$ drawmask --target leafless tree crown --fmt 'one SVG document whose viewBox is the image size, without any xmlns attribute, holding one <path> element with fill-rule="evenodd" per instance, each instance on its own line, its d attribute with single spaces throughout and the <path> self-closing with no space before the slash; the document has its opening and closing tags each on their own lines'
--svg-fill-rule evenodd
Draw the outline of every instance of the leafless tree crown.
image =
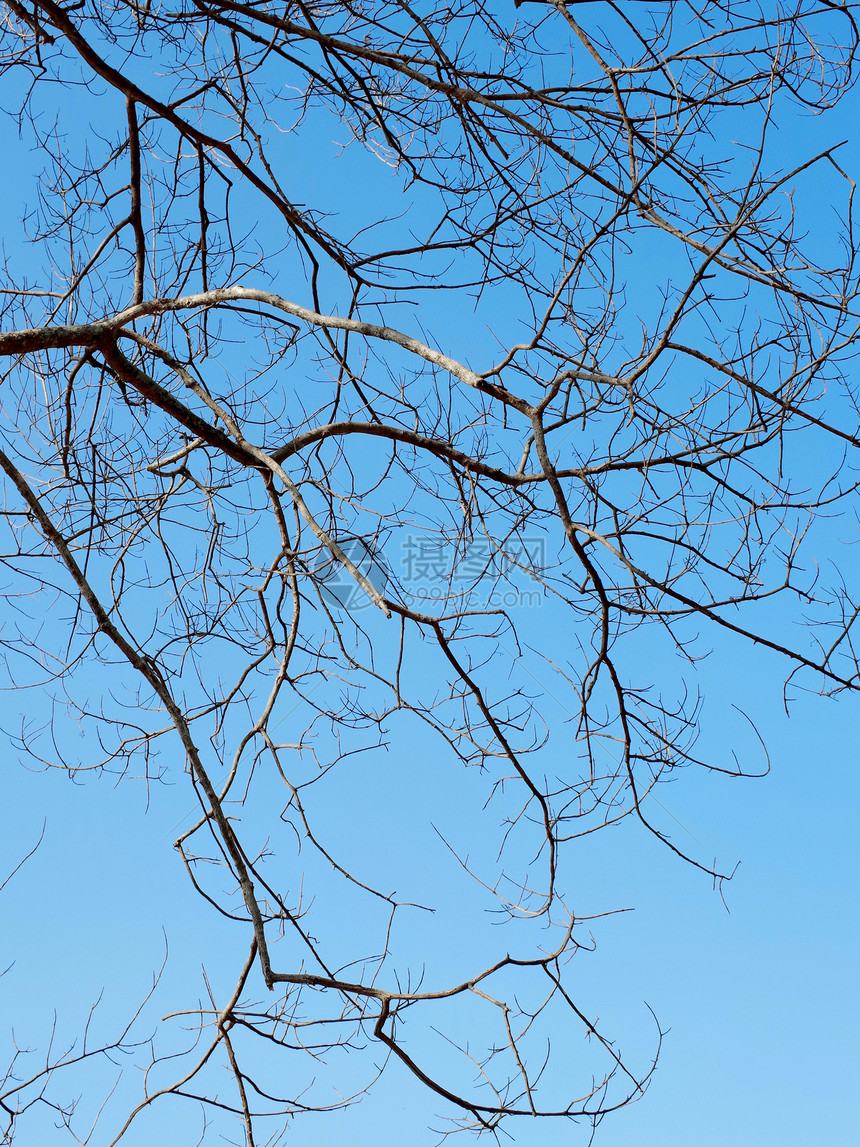
<svg viewBox="0 0 860 1147">
<path fill-rule="evenodd" d="M 2 282 L 3 684 L 32 690 L 35 719 L 5 732 L 31 760 L 76 774 L 94 769 L 186 785 L 198 811 L 174 844 L 188 881 L 245 947 L 232 990 L 164 1023 L 141 1051 L 134 1026 L 98 1048 L 83 1044 L 38 1066 L 16 1052 L 0 1090 L 5 1143 L 44 1102 L 80 1141 L 117 1144 L 156 1105 L 186 1099 L 250 1144 L 277 1143 L 295 1116 L 360 1099 L 380 1072 L 406 1072 L 433 1091 L 447 1130 L 515 1130 L 518 1117 L 579 1118 L 588 1126 L 644 1093 L 655 1058 L 630 1063 L 579 1001 L 570 962 L 589 937 L 571 867 L 583 836 L 628 819 L 720 884 L 731 872 L 671 838 L 654 812 L 651 790 L 683 765 L 755 773 L 760 761 L 696 755 L 700 707 L 693 663 L 714 647 L 733 658 L 754 647 L 795 686 L 829 693 L 858 686 L 852 589 L 817 564 L 855 488 L 858 413 L 847 373 L 859 327 L 852 188 L 829 112 L 852 85 L 857 36 L 852 5 L 809 0 L 789 4 L 492 0 L 326 2 L 7 0 L 1 5 L 6 237 Z M 152 1056 L 133 1106 L 108 1102 L 91 1130 L 61 1098 L 63 1069 L 97 1064 L 118 1050 Z M 383 875 L 363 856 L 368 841 L 423 832 L 430 814 L 410 787 L 420 766 L 453 814 L 438 830 L 436 901 L 409 892 L 421 862 L 400 846 Z M 494 949 L 470 943 L 442 909 L 463 894 L 495 913 Z M 478 793 L 471 830 L 453 815 Z M 199 1031 L 192 1051 L 174 1034 L 190 1021 Z"/>
</svg>

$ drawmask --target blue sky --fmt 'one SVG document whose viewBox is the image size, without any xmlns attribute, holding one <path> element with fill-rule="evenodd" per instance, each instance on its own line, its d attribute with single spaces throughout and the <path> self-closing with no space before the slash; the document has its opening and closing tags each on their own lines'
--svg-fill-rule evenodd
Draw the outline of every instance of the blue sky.
<svg viewBox="0 0 860 1147">
<path fill-rule="evenodd" d="M 598 1140 L 606 1144 L 751 1145 L 849 1142 L 859 1113 L 856 1087 L 858 990 L 855 970 L 858 951 L 855 814 L 859 791 L 852 706 L 811 699 L 790 722 L 780 719 L 773 689 L 767 726 L 773 769 L 761 782 L 689 775 L 659 791 L 659 801 L 692 835 L 704 854 L 742 863 L 722 902 L 702 876 L 684 867 L 634 827 L 581 842 L 576 863 L 582 911 L 632 907 L 636 910 L 594 924 L 598 951 L 578 958 L 576 980 L 584 1001 L 618 1037 L 620 1047 L 647 1056 L 655 1035 L 646 1002 L 667 1031 L 661 1064 L 644 1101 L 603 1121 Z M 3 1015 L 13 1017 L 16 1037 L 23 1045 L 43 1046 L 56 1008 L 67 1036 L 104 989 L 100 1030 L 109 1031 L 144 994 L 169 945 L 162 1010 L 188 1005 L 188 985 L 200 983 L 200 964 L 225 990 L 232 971 L 224 936 L 187 888 L 170 845 L 183 806 L 178 786 L 155 786 L 146 815 L 141 783 L 94 778 L 76 786 L 60 774 L 28 775 L 6 758 L 3 803 L 10 813 L 2 854 L 7 867 L 47 824 L 44 846 L 4 890 L 4 963 L 16 962 L 0 982 Z M 289 1137 L 299 1144 L 410 1144 L 436 1108 L 396 1066 L 378 1090 L 359 1107 L 296 1124 Z M 522 1124 L 511 1127 L 515 1142 L 529 1145 L 577 1142 L 573 1127 Z M 414 744 L 409 750 L 413 796 L 429 803 L 439 802 L 429 763 Z M 175 1119 L 196 1121 L 176 1104 L 141 1129 L 140 1143 L 160 1127 L 181 1143 Z M 420 884 L 424 839 L 404 873 Z M 47 1112 L 38 1139 L 32 1127 L 25 1142 L 52 1143 Z M 370 851 L 384 865 L 386 845 L 372 841 Z M 354 832 L 347 815 L 334 832 Z M 244 943 L 237 935 L 232 959 L 238 959 Z M 392 843 L 403 859 L 402 832 Z"/>
<path fill-rule="evenodd" d="M 571 973 L 579 1002 L 639 1068 L 654 1054 L 656 1016 L 665 1033 L 661 1061 L 645 1099 L 603 1121 L 596 1142 L 607 1147 L 701 1147 L 850 1142 L 858 1124 L 858 920 L 856 811 L 858 807 L 857 701 L 849 696 L 826 700 L 792 687 L 786 716 L 783 693 L 784 668 L 773 655 L 703 632 L 695 649 L 707 657 L 690 667 L 647 629 L 629 643 L 623 669 L 633 681 L 662 680 L 669 696 L 681 680 L 704 695 L 700 757 L 771 772 L 760 780 L 739 780 L 688 769 L 659 789 L 649 806 L 654 822 L 697 859 L 737 873 L 719 895 L 705 875 L 683 863 L 631 821 L 568 846 L 565 891 L 580 915 L 615 913 L 592 922 L 597 951 L 578 953 Z M 2 892 L 0 1011 L 19 1046 L 44 1049 L 57 1014 L 57 1046 L 75 1037 L 91 1005 L 102 996 L 92 1028 L 96 1036 L 112 1034 L 145 995 L 168 952 L 159 994 L 142 1011 L 138 1038 L 148 1038 L 166 1014 L 204 1004 L 207 980 L 220 1001 L 228 994 L 247 952 L 246 929 L 220 922 L 190 887 L 172 843 L 195 809 L 178 746 L 162 747 L 160 780 L 35 770 L 21 763 L 12 736 L 0 772 L 6 827 L 0 846 L 0 880 L 45 831 L 43 844 Z M 369 881 L 395 880 L 398 897 L 435 902 L 436 915 L 403 909 L 394 949 L 436 987 L 511 950 L 523 933 L 501 929 L 477 890 L 462 881 L 450 846 L 491 872 L 498 840 L 477 827 L 488 792 L 485 778 L 450 761 L 432 736 L 393 718 L 384 748 L 357 756 L 340 781 L 307 798 L 328 837 Z M 438 1103 L 394 1063 L 366 1101 L 348 1110 L 296 1120 L 285 1140 L 306 1147 L 390 1147 L 435 1140 L 424 1128 L 443 1128 Z M 303 138 L 322 137 L 292 165 L 293 195 L 336 212 L 345 232 L 373 213 L 390 172 L 353 146 L 342 153 L 336 130 L 312 119 Z M 471 311 L 459 296 L 392 310 L 405 330 L 422 331 L 474 367 L 495 353 L 492 329 L 509 334 L 520 322 L 515 291 L 500 284 Z M 286 883 L 296 884 L 305 872 L 323 908 L 317 924 L 332 947 L 375 954 L 382 916 L 355 913 L 337 882 L 287 837 L 267 865 Z M 502 650 L 487 675 L 499 694 L 511 683 L 545 695 L 559 767 L 573 759 L 566 688 L 540 658 L 512 667 Z M 840 113 L 823 120 L 785 109 L 774 150 L 783 162 L 853 133 L 857 96 L 853 93 Z M 168 1100 L 129 1134 L 127 1143 L 195 1143 L 202 1123 L 192 1107 Z M 629 311 L 645 313 L 676 266 L 663 265 L 663 236 L 638 250 L 627 271 Z M 0 201 L 10 220 L 21 215 L 31 162 L 9 121 L 0 120 L 0 147 L 11 163 Z M 818 559 L 826 578 L 833 561 L 851 582 L 856 578 L 856 525 L 843 519 L 820 526 Z M 562 1123 L 508 1122 L 512 1142 L 530 1147 L 588 1143 L 588 1128 Z M 42 693 L 6 690 L 0 698 L 0 726 L 13 735 L 22 720 L 44 721 L 49 711 Z M 561 648 L 571 639 L 545 602 L 520 619 L 542 649 Z M 563 1066 L 587 1082 L 592 1063 L 581 1030 L 552 1032 Z M 106 1109 L 104 1136 L 136 1091 L 147 1054 L 142 1048 Z M 356 613 L 382 661 L 396 652 L 396 634 L 377 612 Z M 366 1082 L 380 1053 L 345 1056 L 331 1082 L 344 1088 Z M 60 709 L 60 753 L 90 759 L 93 729 L 79 730 Z M 45 1108 L 21 1132 L 25 1147 L 66 1141 Z M 79 675 L 81 696 L 122 691 L 125 681 L 96 666 Z M 442 1064 L 447 1051 L 416 1015 L 410 1047 Z M 253 827 L 263 840 L 285 800 L 274 779 L 256 780 L 272 802 Z M 70 1071 L 64 1094 L 81 1090 L 84 1113 L 101 1098 L 86 1077 Z M 275 288 L 305 304 L 286 257 L 275 276 Z M 415 688 L 431 688 L 438 664 L 428 652 L 413 673 Z M 285 700 L 279 721 L 287 741 L 303 719 Z M 799 482 L 831 461 L 797 453 Z M 272 221 L 261 211 L 256 234 L 262 246 L 279 242 Z M 166 1024 L 176 1048 L 194 1041 L 178 1032 L 193 1020 L 179 1017 Z M 808 206 L 803 219 L 829 236 L 829 220 Z M 454 1007 L 452 1028 L 466 1027 L 479 1013 Z M 312 1079 L 315 1068 L 292 1061 L 281 1070 Z M 812 183 L 822 199 L 836 184 L 817 172 Z M 10 224 L 6 249 L 19 259 L 17 224 Z M 856 171 L 857 148 L 852 140 L 840 162 Z M 371 474 L 378 458 L 370 447 L 357 464 Z M 385 552 L 393 566 L 403 558 L 395 535 Z M 761 616 L 774 628 L 788 620 L 767 606 Z M 226 376 L 241 369 L 239 352 L 221 365 Z M 525 866 L 528 841 L 512 856 Z M 119 1073 L 105 1063 L 101 1083 Z M 298 395 L 310 392 L 299 369 Z M 253 979 L 248 995 L 265 991 Z"/>
</svg>

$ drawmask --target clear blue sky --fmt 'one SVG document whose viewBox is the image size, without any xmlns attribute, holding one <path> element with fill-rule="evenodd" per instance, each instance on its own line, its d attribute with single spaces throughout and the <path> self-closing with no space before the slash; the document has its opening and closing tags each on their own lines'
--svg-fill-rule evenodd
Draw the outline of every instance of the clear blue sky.
<svg viewBox="0 0 860 1147">
<path fill-rule="evenodd" d="M 768 737 L 773 767 L 767 779 L 753 782 L 689 775 L 658 793 L 662 806 L 682 823 L 706 856 L 742 862 L 723 904 L 701 875 L 685 868 L 637 830 L 610 832 L 579 847 L 580 910 L 635 906 L 635 910 L 595 926 L 599 949 L 579 962 L 576 985 L 625 1050 L 649 1051 L 654 1026 L 643 1004 L 650 1004 L 667 1032 L 661 1065 L 643 1102 L 604 1121 L 598 1136 L 601 1143 L 704 1147 L 850 1143 L 857 1124 L 858 919 L 856 810 L 860 793 L 853 705 L 809 700 L 789 721 L 779 718 L 777 689 L 758 684 L 771 710 L 761 729 Z M 0 982 L 0 1006 L 22 1045 L 43 1046 L 56 1008 L 67 1036 L 102 990 L 101 1031 L 110 1030 L 145 991 L 163 956 L 162 919 L 170 951 L 162 1009 L 188 1005 L 187 987 L 200 991 L 200 960 L 225 991 L 233 970 L 221 949 L 225 938 L 187 887 L 170 845 L 184 808 L 181 786 L 155 787 L 145 816 L 141 783 L 92 778 L 77 786 L 60 774 L 25 774 L 9 755 L 3 770 L 3 798 L 7 816 L 2 855 L 7 867 L 33 842 L 47 819 L 45 845 L 3 892 L 3 962 L 17 961 Z M 297 1144 L 327 1147 L 421 1142 L 418 1129 L 435 1107 L 396 1066 L 374 1095 L 357 1108 L 296 1123 L 289 1137 Z M 517 1144 L 552 1145 L 579 1141 L 573 1127 L 521 1123 L 512 1128 Z M 432 762 L 414 744 L 408 747 L 416 795 L 433 806 Z M 178 1144 L 178 1103 L 131 1143 L 144 1143 L 155 1128 Z M 44 1138 L 24 1137 L 24 1143 L 52 1143 L 46 1112 Z M 414 853 L 416 883 L 425 861 L 420 848 Z M 356 831 L 346 816 L 334 834 Z M 743 688 L 757 687 L 738 673 Z"/>
<path fill-rule="evenodd" d="M 657 791 L 654 821 L 699 859 L 738 871 L 722 895 L 632 822 L 581 841 L 571 848 L 566 888 L 580 915 L 632 908 L 593 923 L 597 951 L 577 956 L 573 978 L 580 1003 L 640 1068 L 654 1051 L 654 1014 L 665 1032 L 661 1064 L 643 1101 L 603 1121 L 595 1141 L 603 1147 L 763 1147 L 853 1143 L 860 1122 L 857 964 L 860 953 L 857 816 L 860 803 L 857 699 L 826 700 L 793 691 L 787 717 L 781 692 L 785 669 L 770 655 L 706 634 L 700 645 L 712 655 L 683 673 L 705 698 L 699 756 L 729 762 L 733 752 L 752 769 L 766 763 L 757 735 L 732 706 L 746 711 L 767 746 L 771 773 L 756 781 L 686 771 Z M 178 747 L 162 754 L 163 781 L 35 771 L 23 765 L 11 741 L 0 764 L 0 881 L 45 830 L 43 845 L 0 895 L 0 1050 L 12 1044 L 44 1050 L 57 1014 L 57 1047 L 75 1037 L 89 1008 L 103 992 L 93 1028 L 96 1037 L 111 1035 L 146 992 L 168 949 L 159 995 L 144 1011 L 139 1030 L 146 1038 L 165 1014 L 206 998 L 203 971 L 222 1001 L 245 956 L 246 930 L 223 926 L 192 891 L 171 844 L 193 808 Z M 356 766 L 339 793 L 327 795 L 326 829 L 369 879 L 383 882 L 395 869 L 403 898 L 437 897 L 437 918 L 405 913 L 403 948 L 427 953 L 426 986 L 437 986 L 458 973 L 462 954 L 502 955 L 512 941 L 457 883 L 457 867 L 432 827 L 476 857 L 495 848 L 495 839 L 473 836 L 486 793 L 477 776 L 465 779 L 454 808 L 446 782 L 452 768 L 430 738 L 406 732 L 394 722 L 387 747 Z M 435 1141 L 423 1128 L 443 1128 L 438 1104 L 395 1064 L 369 1097 L 348 1111 L 297 1119 L 285 1140 L 299 1147 L 399 1147 Z M 312 152 L 293 170 L 295 197 L 318 203 L 359 224 L 375 207 L 374 186 L 389 174 L 352 148 L 330 165 L 334 146 L 324 156 Z M 431 327 L 436 340 L 473 366 L 491 351 L 487 323 L 515 322 L 502 288 L 467 317 L 457 301 L 434 304 Z M 0 189 L 9 252 L 16 256 L 21 195 L 31 164 L 10 124 L 0 119 L 0 149 L 11 169 Z M 194 1144 L 201 1127 L 190 1106 L 169 1100 L 128 1135 L 130 1144 Z M 528 1147 L 586 1144 L 589 1132 L 566 1123 L 508 1122 L 512 1142 Z M 821 142 L 822 120 L 785 110 L 781 125 L 786 161 Z M 13 734 L 22 720 L 42 721 L 49 713 L 43 698 L 10 690 L 0 694 L 0 727 Z M 842 524 L 822 534 L 821 566 L 834 559 L 850 581 L 858 577 L 856 539 Z M 676 679 L 681 665 L 644 635 L 627 670 Z M 337 912 L 337 890 L 318 872 L 320 895 L 330 895 L 330 930 L 366 936 L 369 956 L 377 939 L 374 922 Z M 45 1108 L 24 1125 L 23 1147 L 50 1147 L 66 1140 Z M 558 697 L 548 711 L 564 729 L 564 696 L 548 669 L 517 683 Z M 138 1085 L 142 1051 L 110 1102 L 104 1133 Z M 852 136 L 860 97 L 855 93 L 826 127 L 832 139 Z M 581 1068 L 582 1033 L 557 1032 L 572 1074 Z M 393 640 L 381 616 L 364 618 L 383 657 Z M 355 1055 L 342 1065 L 346 1083 L 365 1079 L 368 1058 Z M 62 746 L 88 757 L 86 736 L 66 724 Z M 440 948 L 434 922 L 446 923 L 461 940 L 457 952 Z M 283 845 L 272 865 L 298 873 L 304 860 Z M 70 1073 L 67 1094 L 83 1089 L 82 1109 L 96 1101 L 84 1076 Z M 549 605 L 531 624 L 548 639 L 558 622 Z M 116 684 L 93 672 L 82 680 L 93 697 Z M 436 1056 L 432 1035 L 416 1025 L 414 1048 Z M 630 283 L 630 307 L 647 304 L 649 284 Z M 853 138 L 841 162 L 854 172 L 859 158 Z M 501 657 L 492 668 L 501 691 L 510 668 Z M 263 215 L 258 237 L 276 242 Z M 275 288 L 305 304 L 285 280 Z M 650 286 L 662 283 L 658 253 Z M 827 460 L 808 458 L 810 472 Z M 119 1073 L 107 1064 L 101 1081 Z"/>
</svg>

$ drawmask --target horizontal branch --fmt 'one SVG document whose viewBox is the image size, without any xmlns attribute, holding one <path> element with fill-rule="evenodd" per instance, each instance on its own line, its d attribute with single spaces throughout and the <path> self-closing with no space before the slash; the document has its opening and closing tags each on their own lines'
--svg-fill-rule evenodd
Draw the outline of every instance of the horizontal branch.
<svg viewBox="0 0 860 1147">
<path fill-rule="evenodd" d="M 490 383 L 458 360 L 395 328 L 336 315 L 325 315 L 288 300 L 273 292 L 235 285 L 183 297 L 153 299 L 124 309 L 114 315 L 91 323 L 74 325 L 54 325 L 0 333 L 0 355 L 7 356 L 78 346 L 95 347 L 108 335 L 116 336 L 123 327 L 143 318 L 168 313 L 200 309 L 205 310 L 235 302 L 255 302 L 299 319 L 310 326 L 333 330 L 343 330 L 369 338 L 392 343 L 444 370 L 465 384 L 499 399 L 527 414 L 530 406 L 501 387 Z"/>
</svg>

